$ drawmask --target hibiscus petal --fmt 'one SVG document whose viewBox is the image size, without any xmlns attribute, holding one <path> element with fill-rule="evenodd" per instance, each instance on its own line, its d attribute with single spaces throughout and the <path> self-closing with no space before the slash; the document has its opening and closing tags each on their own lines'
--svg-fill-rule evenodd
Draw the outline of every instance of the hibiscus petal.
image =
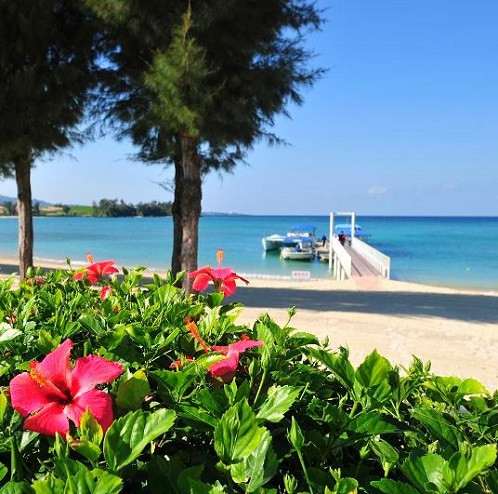
<svg viewBox="0 0 498 494">
<path fill-rule="evenodd" d="M 207 274 L 205 274 L 201 273 L 195 277 L 194 281 L 192 286 L 194 290 L 199 291 L 204 291 L 208 286 L 210 281 L 213 281 L 212 277 L 211 277 Z"/>
<path fill-rule="evenodd" d="M 61 390 L 70 389 L 70 375 L 71 369 L 69 361 L 71 351 L 73 347 L 72 341 L 68 339 L 63 342 L 43 359 L 39 366 L 44 375 L 56 386 Z"/>
<path fill-rule="evenodd" d="M 25 372 L 18 375 L 11 380 L 9 388 L 12 407 L 19 412 L 22 416 L 26 416 L 41 409 L 44 406 L 54 401 L 47 396 L 45 387 L 38 384 L 33 380 L 29 373 Z"/>
<path fill-rule="evenodd" d="M 110 426 L 114 419 L 112 404 L 112 400 L 110 396 L 102 391 L 95 389 L 82 394 L 73 400 L 70 404 L 66 406 L 66 412 L 69 419 L 79 426 L 81 417 L 88 407 L 92 414 L 102 427 L 105 432 Z"/>
<path fill-rule="evenodd" d="M 100 300 L 103 301 L 108 298 L 111 293 L 112 290 L 110 286 L 109 285 L 105 285 L 101 287 L 100 294 Z"/>
<path fill-rule="evenodd" d="M 232 295 L 236 292 L 236 284 L 234 280 L 235 279 L 229 278 L 224 280 L 221 286 L 221 289 L 226 297 L 228 297 Z"/>
<path fill-rule="evenodd" d="M 230 268 L 219 268 L 215 269 L 212 269 L 212 275 L 219 280 L 225 281 L 223 280 L 228 277 L 233 274 L 234 274 L 232 269 Z"/>
<path fill-rule="evenodd" d="M 229 349 L 228 346 L 223 346 L 214 345 L 211 350 L 220 352 L 225 355 L 227 354 Z"/>
<path fill-rule="evenodd" d="M 58 403 L 52 403 L 45 406 L 38 412 L 28 417 L 25 421 L 23 427 L 24 429 L 47 435 L 54 436 L 56 432 L 60 434 L 62 438 L 65 438 L 67 433 L 69 430 L 69 422 L 64 410 L 65 405 Z"/>
<path fill-rule="evenodd" d="M 118 273 L 118 269 L 114 267 L 115 261 L 109 260 L 105 260 L 107 261 L 98 262 L 93 265 L 97 267 L 98 274 L 103 275 Z"/>
<path fill-rule="evenodd" d="M 235 276 L 242 281 L 247 285 L 249 284 L 249 281 L 246 279 L 238 275 Z"/>
<path fill-rule="evenodd" d="M 263 345 L 265 343 L 261 340 L 240 340 L 230 345 L 229 346 L 229 352 L 233 350 L 239 353 L 243 353 L 244 352 L 248 349 L 255 347 L 259 347 Z"/>
<path fill-rule="evenodd" d="M 232 372 L 236 370 L 239 362 L 239 353 L 235 351 L 228 353 L 226 358 L 211 365 L 208 370 L 213 377 L 220 377 L 229 372 Z"/>
<path fill-rule="evenodd" d="M 188 276 L 190 277 L 188 278 L 194 278 L 198 276 L 200 274 L 206 274 L 210 276 L 211 276 L 211 267 L 209 266 L 205 266 L 195 271 L 190 272 Z"/>
<path fill-rule="evenodd" d="M 120 375 L 123 371 L 123 366 L 116 362 L 112 362 L 99 356 L 94 355 L 90 355 L 85 357 L 81 357 L 76 360 L 76 364 L 71 374 L 71 393 L 74 398 L 93 389 L 96 385 L 112 381 Z"/>
<path fill-rule="evenodd" d="M 72 279 L 75 281 L 83 279 L 83 277 L 85 273 L 85 271 L 79 271 L 74 275 Z"/>
</svg>

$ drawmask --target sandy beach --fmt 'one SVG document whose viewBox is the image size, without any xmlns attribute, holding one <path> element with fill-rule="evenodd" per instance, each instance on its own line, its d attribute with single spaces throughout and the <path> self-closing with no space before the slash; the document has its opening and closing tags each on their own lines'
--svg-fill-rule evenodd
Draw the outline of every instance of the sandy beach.
<svg viewBox="0 0 498 494">
<path fill-rule="evenodd" d="M 340 281 L 321 279 L 302 281 L 250 278 L 250 286 L 240 286 L 234 298 L 245 304 L 246 308 L 238 318 L 241 323 L 253 323 L 261 313 L 267 313 L 281 325 L 287 321 L 287 308 L 295 305 L 297 312 L 290 325 L 300 330 L 312 332 L 321 338 L 328 336 L 332 347 L 347 346 L 350 350 L 352 362 L 357 365 L 375 348 L 394 364 L 409 365 L 413 355 L 432 363 L 432 369 L 436 374 L 477 378 L 491 390 L 498 389 L 498 293 L 473 291 L 423 285 L 397 281 L 365 278 L 356 283 L 352 280 Z M 7 275 L 17 271 L 12 259 L 0 259 L 0 275 Z M 68 267 L 65 263 L 42 263 L 47 267 Z"/>
<path fill-rule="evenodd" d="M 241 287 L 235 296 L 247 306 L 239 318 L 240 322 L 251 323 L 262 313 L 267 313 L 279 323 L 284 324 L 287 320 L 287 308 L 294 305 L 298 311 L 290 324 L 300 330 L 312 332 L 320 337 L 328 336 L 332 347 L 347 346 L 350 350 L 352 362 L 357 365 L 375 348 L 394 364 L 409 365 L 414 354 L 424 361 L 431 361 L 433 370 L 436 374 L 477 378 L 491 390 L 498 389 L 498 294 L 491 292 L 477 292 L 438 287 L 388 280 L 365 280 L 359 288 L 353 281 L 314 280 L 305 282 L 264 280 L 256 279 L 251 281 L 250 287 Z"/>
</svg>

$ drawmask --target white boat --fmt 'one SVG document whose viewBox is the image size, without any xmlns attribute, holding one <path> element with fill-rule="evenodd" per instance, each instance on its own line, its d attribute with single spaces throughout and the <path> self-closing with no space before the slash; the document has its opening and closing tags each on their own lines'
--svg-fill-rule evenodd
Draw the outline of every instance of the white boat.
<svg viewBox="0 0 498 494">
<path fill-rule="evenodd" d="M 265 237 L 262 238 L 262 242 L 263 248 L 266 251 L 278 250 L 283 247 L 283 243 L 286 237 L 282 235 L 275 234 Z"/>
<path fill-rule="evenodd" d="M 304 224 L 291 227 L 291 228 L 285 236 L 283 235 L 275 234 L 261 238 L 264 251 L 270 251 L 288 247 L 295 247 L 301 239 L 309 239 L 312 243 L 312 247 L 316 241 L 315 235 L 316 229 L 313 225 Z"/>
<path fill-rule="evenodd" d="M 312 244 L 311 240 L 301 239 L 296 246 L 292 247 L 284 247 L 281 252 L 281 258 L 284 259 L 306 261 L 310 261 L 314 258 L 315 254 Z"/>
</svg>

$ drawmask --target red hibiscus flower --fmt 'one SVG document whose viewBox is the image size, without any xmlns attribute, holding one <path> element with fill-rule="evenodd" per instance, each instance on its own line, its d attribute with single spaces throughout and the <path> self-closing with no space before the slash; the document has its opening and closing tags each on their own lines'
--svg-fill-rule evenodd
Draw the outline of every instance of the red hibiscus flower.
<svg viewBox="0 0 498 494">
<path fill-rule="evenodd" d="M 64 439 L 69 430 L 69 419 L 78 427 L 82 415 L 88 407 L 105 432 L 113 421 L 112 399 L 109 395 L 95 388 L 99 384 L 110 382 L 119 376 L 123 370 L 122 364 L 109 361 L 101 357 L 92 355 L 76 359 L 75 368 L 71 367 L 69 359 L 73 344 L 71 340 L 66 340 L 40 362 L 31 362 L 30 370 L 13 378 L 10 383 L 10 395 L 13 408 L 26 418 L 23 429 L 53 436 L 58 432 Z"/>
<path fill-rule="evenodd" d="M 234 294 L 236 290 L 236 284 L 235 280 L 239 279 L 249 285 L 249 281 L 238 275 L 230 268 L 223 268 L 221 264 L 223 257 L 223 250 L 219 249 L 217 253 L 218 268 L 214 269 L 209 266 L 206 266 L 198 270 L 189 273 L 189 278 L 194 278 L 193 289 L 197 291 L 204 291 L 208 286 L 211 281 L 214 284 L 215 290 L 223 292 L 226 298 Z"/>
<path fill-rule="evenodd" d="M 93 284 L 102 281 L 104 276 L 116 273 L 119 271 L 114 267 L 115 261 L 108 260 L 91 264 L 77 272 L 73 277 L 73 280 L 79 280 L 84 279 L 88 282 Z"/>
<path fill-rule="evenodd" d="M 233 376 L 239 364 L 240 354 L 251 348 L 262 346 L 264 342 L 261 340 L 251 340 L 243 336 L 241 340 L 227 346 L 213 346 L 211 350 L 220 352 L 227 357 L 211 365 L 208 370 L 213 377 L 220 377 L 225 382 L 229 381 Z"/>
</svg>

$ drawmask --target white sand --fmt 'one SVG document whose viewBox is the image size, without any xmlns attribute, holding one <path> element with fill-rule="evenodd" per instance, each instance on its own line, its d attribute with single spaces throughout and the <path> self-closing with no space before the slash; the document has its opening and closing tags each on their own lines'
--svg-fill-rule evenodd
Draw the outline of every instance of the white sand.
<svg viewBox="0 0 498 494">
<path fill-rule="evenodd" d="M 321 338 L 328 336 L 333 347 L 348 346 L 354 363 L 358 364 L 375 348 L 394 364 L 409 365 L 413 355 L 432 362 L 432 369 L 436 374 L 477 378 L 491 390 L 498 389 L 498 293 L 453 289 L 386 280 L 363 278 L 356 283 L 351 280 L 339 281 L 325 279 L 306 281 L 278 280 L 250 278 L 250 286 L 239 288 L 233 300 L 242 302 L 247 306 L 239 317 L 240 323 L 253 323 L 260 314 L 267 313 L 279 323 L 284 324 L 287 320 L 287 308 L 294 305 L 298 310 L 291 324 L 300 330 L 314 333 Z M 12 268 L 13 259 L 0 259 L 0 273 L 6 274 L 16 270 Z M 68 267 L 65 263 L 44 263 L 45 267 Z"/>
</svg>

